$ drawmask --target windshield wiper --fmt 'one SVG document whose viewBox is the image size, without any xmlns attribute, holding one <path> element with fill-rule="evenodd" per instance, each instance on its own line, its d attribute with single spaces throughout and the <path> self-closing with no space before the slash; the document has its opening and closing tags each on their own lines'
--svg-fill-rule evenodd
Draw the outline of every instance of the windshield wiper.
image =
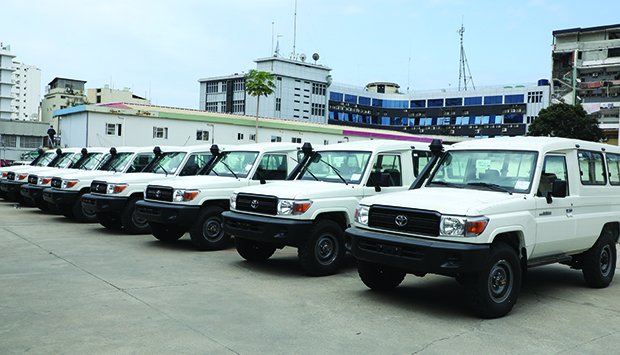
<svg viewBox="0 0 620 355">
<path fill-rule="evenodd" d="M 317 181 L 319 181 L 319 179 L 311 172 L 309 168 L 307 168 L 306 167 L 305 172 L 307 172 Z"/>
<path fill-rule="evenodd" d="M 164 172 L 167 177 L 168 173 L 166 169 L 158 162 L 157 165 L 157 167 L 161 168 Z"/>
<path fill-rule="evenodd" d="M 430 186 L 435 185 L 451 187 L 460 188 L 462 188 L 463 187 L 456 184 L 444 181 L 432 181 L 427 184 Z"/>
<path fill-rule="evenodd" d="M 233 171 L 233 169 L 222 160 L 220 160 L 220 162 L 218 163 L 220 163 L 226 167 L 232 174 L 237 180 L 238 178 L 237 174 Z"/>
<path fill-rule="evenodd" d="M 348 185 L 348 182 L 343 177 L 340 173 L 338 169 L 337 169 L 332 165 L 321 158 L 320 161 L 327 165 L 331 168 L 333 169 L 333 170 L 337 175 L 345 184 L 346 185 Z"/>
<path fill-rule="evenodd" d="M 468 183 L 465 185 L 472 186 L 476 186 L 488 188 L 488 189 L 496 191 L 506 192 L 512 195 L 512 191 L 499 185 L 490 183 L 480 182 L 471 182 L 473 183 Z"/>
</svg>

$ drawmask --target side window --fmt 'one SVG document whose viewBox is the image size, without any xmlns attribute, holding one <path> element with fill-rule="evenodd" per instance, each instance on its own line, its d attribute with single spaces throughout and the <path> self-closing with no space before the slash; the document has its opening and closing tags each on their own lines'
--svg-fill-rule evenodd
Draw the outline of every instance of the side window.
<svg viewBox="0 0 620 355">
<path fill-rule="evenodd" d="M 582 185 L 606 185 L 606 176 L 604 162 L 602 153 L 578 150 L 578 158 Z"/>
<path fill-rule="evenodd" d="M 431 152 L 423 151 L 412 151 L 413 168 L 414 176 L 417 177 L 421 171 L 422 171 L 431 159 L 432 158 L 432 154 Z"/>
<path fill-rule="evenodd" d="M 378 155 L 373 165 L 373 168 L 367 183 L 367 186 L 375 186 L 378 182 L 380 186 L 384 187 L 397 186 L 402 186 L 402 172 L 400 155 Z"/>
<path fill-rule="evenodd" d="M 552 187 L 553 181 L 559 180 L 567 183 L 566 197 L 569 195 L 568 186 L 568 176 L 566 166 L 566 160 L 565 156 L 554 155 L 550 155 L 545 157 L 544 165 L 539 184 L 537 194 L 540 197 L 545 197 L 547 193 L 552 191 Z"/>
<path fill-rule="evenodd" d="M 207 153 L 195 153 L 190 156 L 179 174 L 181 176 L 192 176 L 197 174 L 199 170 L 203 168 L 210 159 L 211 155 Z"/>
<path fill-rule="evenodd" d="M 127 169 L 127 173 L 140 172 L 154 159 L 155 155 L 152 153 L 147 153 L 143 154 L 139 154 L 132 162 L 128 170 Z"/>
<path fill-rule="evenodd" d="M 253 179 L 258 180 L 262 178 L 266 180 L 282 180 L 286 179 L 287 175 L 287 155 L 275 154 L 265 154 L 262 158 Z"/>
<path fill-rule="evenodd" d="M 620 185 L 620 155 L 614 154 L 610 154 L 606 154 L 607 158 L 608 167 L 610 184 L 613 185 Z"/>
</svg>

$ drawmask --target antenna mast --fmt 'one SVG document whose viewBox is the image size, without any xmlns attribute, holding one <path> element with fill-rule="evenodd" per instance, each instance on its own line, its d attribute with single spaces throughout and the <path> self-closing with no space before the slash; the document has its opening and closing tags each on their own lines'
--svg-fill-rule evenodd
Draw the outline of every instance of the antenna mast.
<svg viewBox="0 0 620 355">
<path fill-rule="evenodd" d="M 471 87 L 475 90 L 475 87 L 464 49 L 463 40 L 465 30 L 463 25 L 463 23 L 458 31 L 460 38 L 460 55 L 459 76 L 459 80 L 458 91 L 467 91 L 467 87 L 468 79 L 471 83 Z"/>
<path fill-rule="evenodd" d="M 296 54 L 296 29 L 297 11 L 297 0 L 295 0 L 294 17 L 294 28 L 293 47 L 293 58 L 295 58 Z"/>
</svg>

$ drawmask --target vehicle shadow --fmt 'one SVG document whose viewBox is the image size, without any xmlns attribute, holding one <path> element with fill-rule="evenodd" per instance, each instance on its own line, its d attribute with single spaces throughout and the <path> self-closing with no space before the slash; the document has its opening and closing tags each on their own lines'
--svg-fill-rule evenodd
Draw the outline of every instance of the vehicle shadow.
<svg viewBox="0 0 620 355">
<path fill-rule="evenodd" d="M 235 265 L 241 268 L 275 276 L 298 277 L 312 277 L 305 273 L 298 260 L 296 249 L 292 248 L 285 248 L 286 252 L 282 252 L 276 251 L 276 254 L 267 260 L 259 262 L 252 262 L 245 260 L 240 256 L 238 261 L 235 262 Z M 357 269 L 356 260 L 350 255 L 345 255 L 344 259 L 338 274 L 328 276 L 335 276 L 341 274 L 347 274 Z"/>
<path fill-rule="evenodd" d="M 185 236 L 178 240 L 173 242 L 164 242 L 156 239 L 155 237 L 151 236 L 149 240 L 144 241 L 144 245 L 148 247 L 155 248 L 165 249 L 170 250 L 185 251 L 189 251 L 199 253 L 203 253 L 207 254 L 211 252 L 217 252 L 215 251 L 201 251 L 196 248 L 189 238 L 186 238 Z M 145 236 L 144 234 L 140 236 Z"/>
</svg>

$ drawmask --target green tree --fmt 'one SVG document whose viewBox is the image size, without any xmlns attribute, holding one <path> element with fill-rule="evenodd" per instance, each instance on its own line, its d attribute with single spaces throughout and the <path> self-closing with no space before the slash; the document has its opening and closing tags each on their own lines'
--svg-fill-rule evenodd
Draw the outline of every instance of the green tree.
<svg viewBox="0 0 620 355">
<path fill-rule="evenodd" d="M 558 104 L 554 104 L 540 111 L 539 115 L 528 128 L 528 136 L 546 136 L 572 138 L 590 141 L 601 141 L 604 137 L 603 132 L 598 125 L 597 119 L 588 115 L 581 105 L 570 105 L 563 102 Z"/>
<path fill-rule="evenodd" d="M 251 69 L 245 76 L 245 89 L 246 93 L 257 98 L 256 111 L 255 136 L 255 142 L 258 142 L 258 121 L 260 97 L 263 96 L 267 97 L 273 93 L 276 86 L 274 82 L 275 78 L 274 74 L 268 72 Z"/>
</svg>

